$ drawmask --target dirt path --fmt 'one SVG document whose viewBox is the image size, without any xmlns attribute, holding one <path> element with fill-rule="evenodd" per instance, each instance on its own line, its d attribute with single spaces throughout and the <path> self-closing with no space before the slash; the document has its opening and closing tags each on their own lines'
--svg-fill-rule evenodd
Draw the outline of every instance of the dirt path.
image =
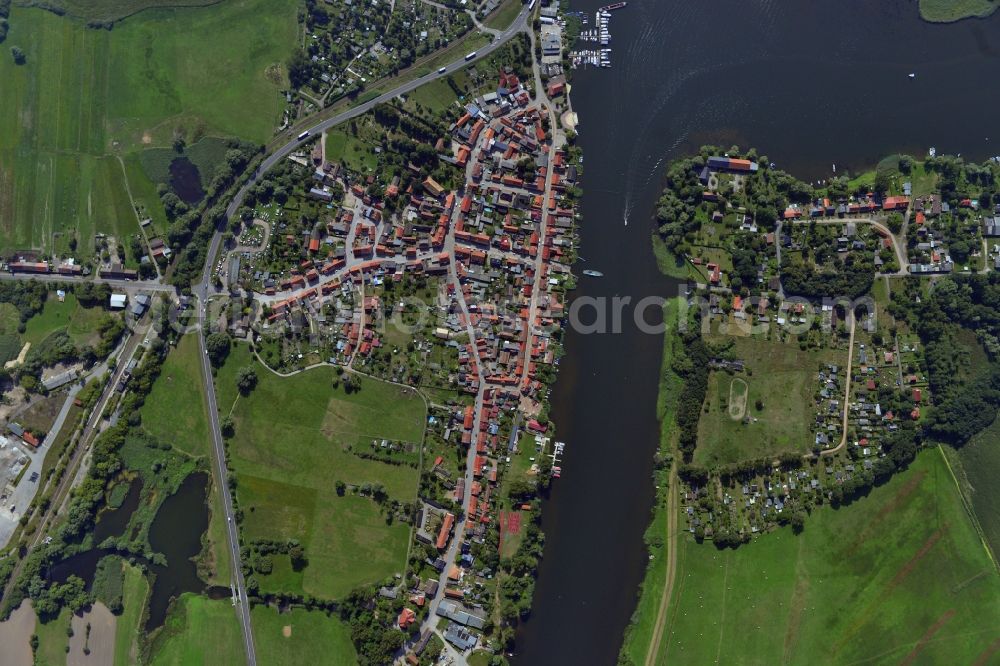
<svg viewBox="0 0 1000 666">
<path fill-rule="evenodd" d="M 953 609 L 949 609 L 928 629 L 918 642 L 913 649 L 904 659 L 902 663 L 903 666 L 908 666 L 916 661 L 918 657 L 926 645 L 933 637 L 957 612 Z"/>
<path fill-rule="evenodd" d="M 71 623 L 74 634 L 69 640 L 70 651 L 67 656 L 67 666 L 96 666 L 114 663 L 116 624 L 117 619 L 103 603 L 97 602 L 84 615 L 73 615 Z M 90 627 L 89 637 L 87 630 L 88 623 Z M 85 646 L 89 652 L 85 654 Z"/>
<path fill-rule="evenodd" d="M 666 536 L 667 568 L 664 586 L 653 634 L 645 662 L 645 666 L 652 666 L 656 661 L 665 628 L 667 613 L 676 575 L 678 542 L 678 525 L 677 488 L 678 482 L 676 461 L 672 463 L 669 480 L 667 506 L 667 532 Z"/>
<path fill-rule="evenodd" d="M 25 600 L 11 615 L 8 620 L 0 623 L 0 662 L 5 666 L 31 666 L 33 662 L 33 655 L 29 640 L 31 635 L 35 633 L 36 617 L 30 600 Z"/>
</svg>

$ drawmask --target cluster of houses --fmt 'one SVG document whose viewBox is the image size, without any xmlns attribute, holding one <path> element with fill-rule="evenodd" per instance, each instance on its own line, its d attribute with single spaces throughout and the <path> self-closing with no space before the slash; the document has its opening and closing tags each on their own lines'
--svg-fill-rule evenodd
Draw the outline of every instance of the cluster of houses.
<svg viewBox="0 0 1000 666">
<path fill-rule="evenodd" d="M 385 312 L 377 296 L 354 300 L 351 294 L 370 293 L 386 280 L 401 280 L 404 274 L 445 277 L 454 266 L 459 285 L 450 285 L 445 327 L 453 338 L 471 324 L 476 337 L 459 350 L 458 384 L 473 394 L 482 384 L 534 397 L 542 387 L 534 377 L 537 363 L 551 363 L 554 355 L 544 331 L 553 329 L 564 316 L 564 298 L 550 288 L 570 277 L 567 263 L 573 243 L 574 210 L 559 205 L 562 191 L 576 182 L 576 171 L 562 150 L 550 150 L 540 111 L 526 106 L 529 96 L 513 73 L 500 71 L 497 92 L 468 105 L 451 128 L 452 143 L 448 157 L 469 174 L 464 190 L 448 191 L 430 178 L 401 192 L 395 179 L 379 196 L 351 179 L 343 168 L 323 162 L 313 174 L 320 187 L 336 182 L 346 190 L 345 205 L 325 225 L 318 225 L 308 239 L 274 236 L 271 242 L 307 243 L 309 254 L 286 280 L 262 289 L 270 310 L 265 321 L 269 327 L 318 317 L 327 303 L 347 303 L 352 309 L 339 318 L 336 361 L 349 362 L 365 357 L 382 343 L 370 323 Z M 384 201 L 405 196 L 398 214 L 386 216 Z M 464 298 L 472 321 L 465 321 L 457 299 Z M 536 308 L 529 322 L 527 305 L 535 298 Z M 480 378 L 476 366 L 486 370 Z"/>
</svg>

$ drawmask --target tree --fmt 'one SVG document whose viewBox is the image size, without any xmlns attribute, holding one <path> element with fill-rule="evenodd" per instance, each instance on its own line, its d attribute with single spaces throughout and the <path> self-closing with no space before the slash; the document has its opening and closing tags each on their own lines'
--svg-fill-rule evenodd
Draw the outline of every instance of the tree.
<svg viewBox="0 0 1000 666">
<path fill-rule="evenodd" d="M 338 480 L 335 485 L 335 489 L 338 496 L 343 497 L 346 491 L 346 484 L 342 480 Z"/>
<path fill-rule="evenodd" d="M 288 553 L 293 570 L 298 571 L 302 569 L 308 563 L 304 555 L 304 551 L 301 545 L 295 544 L 289 548 Z"/>
<path fill-rule="evenodd" d="M 258 379 L 256 372 L 251 365 L 240 369 L 237 375 L 237 385 L 240 392 L 243 396 L 249 395 L 257 385 Z"/>
<path fill-rule="evenodd" d="M 875 177 L 873 187 L 873 191 L 878 194 L 884 194 L 889 190 L 890 184 L 890 180 L 889 175 L 886 171 L 878 170 Z"/>
<path fill-rule="evenodd" d="M 16 46 L 11 46 L 11 53 L 14 61 L 16 65 L 21 65 L 25 64 L 26 60 L 26 55 L 20 47 Z"/>
<path fill-rule="evenodd" d="M 231 418 L 231 417 L 227 416 L 222 419 L 220 424 L 221 432 L 223 436 L 228 438 L 233 436 L 235 431 L 234 427 L 234 423 Z"/>
<path fill-rule="evenodd" d="M 791 523 L 793 530 L 796 534 L 800 533 L 804 529 L 805 521 L 805 516 L 804 512 L 800 511 L 795 511 L 791 517 Z"/>
<path fill-rule="evenodd" d="M 899 212 L 894 212 L 889 215 L 887 222 L 889 230 L 894 234 L 899 233 L 902 228 L 903 222 L 903 217 Z"/>
<path fill-rule="evenodd" d="M 217 367 L 221 366 L 229 354 L 231 347 L 231 340 L 228 334 L 221 332 L 216 332 L 207 336 L 206 341 L 206 349 L 213 366 Z"/>
</svg>

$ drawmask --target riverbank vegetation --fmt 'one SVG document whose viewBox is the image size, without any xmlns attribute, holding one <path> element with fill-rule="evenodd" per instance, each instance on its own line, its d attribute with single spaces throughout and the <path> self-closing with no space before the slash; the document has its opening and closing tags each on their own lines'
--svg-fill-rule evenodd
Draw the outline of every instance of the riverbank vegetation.
<svg viewBox="0 0 1000 666">
<path fill-rule="evenodd" d="M 679 399 L 683 389 L 683 377 L 674 371 L 675 360 L 683 355 L 683 346 L 679 336 L 675 333 L 679 319 L 680 299 L 676 299 L 664 307 L 664 320 L 666 328 L 657 402 L 657 412 L 660 423 L 660 439 L 654 466 L 654 478 L 656 489 L 656 500 L 652 510 L 652 519 L 643 537 L 649 553 L 649 562 L 638 592 L 637 606 L 626 629 L 619 659 L 620 664 L 642 664 L 657 632 L 664 588 L 674 575 L 669 566 L 670 548 L 677 549 L 678 539 L 671 534 L 669 512 L 672 505 L 668 495 L 678 492 L 676 478 L 670 474 L 677 454 L 678 430 L 677 411 Z"/>
</svg>

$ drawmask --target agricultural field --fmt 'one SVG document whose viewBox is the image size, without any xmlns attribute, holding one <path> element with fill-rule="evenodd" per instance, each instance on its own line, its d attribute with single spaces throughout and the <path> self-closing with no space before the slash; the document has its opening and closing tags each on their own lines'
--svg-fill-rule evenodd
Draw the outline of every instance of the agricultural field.
<svg viewBox="0 0 1000 666">
<path fill-rule="evenodd" d="M 242 641 L 242 634 L 238 619 L 229 599 L 213 600 L 198 595 L 184 594 L 179 599 L 168 617 L 162 632 L 155 639 L 150 662 L 154 666 L 185 666 L 189 664 L 211 664 L 223 666 L 244 664 L 246 659 Z"/>
<path fill-rule="evenodd" d="M 995 620 L 1000 613 L 1000 577 L 964 508 L 956 486 L 939 449 L 925 450 L 909 468 L 863 498 L 839 510 L 817 509 L 799 536 L 787 528 L 734 550 L 719 550 L 682 537 L 675 591 L 657 663 L 719 663 L 986 663 L 1000 636 Z"/>
<path fill-rule="evenodd" d="M 743 360 L 749 372 L 733 374 L 723 371 L 712 371 L 709 377 L 705 406 L 699 422 L 698 441 L 694 462 L 708 466 L 725 464 L 789 452 L 809 452 L 813 443 L 810 427 L 814 412 L 811 397 L 815 391 L 816 377 L 820 364 L 846 362 L 846 355 L 836 350 L 802 350 L 795 344 L 746 338 L 730 338 L 733 342 L 732 357 Z"/>
<path fill-rule="evenodd" d="M 145 10 L 158 8 L 206 6 L 220 2 L 222 0 L 48 0 L 47 5 L 58 8 L 71 16 L 91 21 L 110 22 L 117 21 Z"/>
<path fill-rule="evenodd" d="M 146 11 L 117 25 L 113 31 L 88 29 L 81 23 L 40 9 L 13 7 L 7 42 L 20 44 L 26 52 L 26 64 L 17 67 L 10 58 L 0 59 L 0 79 L 5 83 L 0 108 L 0 248 L 8 250 L 38 248 L 57 255 L 73 254 L 83 259 L 94 255 L 94 234 L 103 233 L 122 239 L 139 231 L 124 177 L 135 169 L 124 168 L 118 158 L 140 148 L 169 145 L 178 130 L 192 140 L 211 132 L 263 143 L 271 136 L 285 102 L 278 92 L 285 82 L 282 60 L 288 56 L 296 34 L 296 4 L 291 0 L 236 0 L 201 9 L 161 9 Z M 148 187 L 139 184 L 147 208 L 159 205 L 149 201 Z"/>
<path fill-rule="evenodd" d="M 996 419 L 989 427 L 977 434 L 961 448 L 951 454 L 950 458 L 961 481 L 966 495 L 969 499 L 985 537 L 995 556 L 1000 552 L 1000 483 L 1000 426 L 1000 419 Z"/>
<path fill-rule="evenodd" d="M 351 664 L 357 662 L 357 655 L 350 638 L 350 629 L 335 616 L 331 616 L 319 611 L 296 609 L 281 613 L 271 606 L 255 606 L 251 613 L 256 648 L 259 662 L 263 664 Z"/>
<path fill-rule="evenodd" d="M 219 370 L 216 382 L 222 416 L 232 418 L 235 434 L 228 446 L 238 483 L 237 494 L 244 516 L 242 527 L 247 539 L 299 540 L 309 565 L 297 572 L 287 565 L 287 558 L 277 558 L 273 572 L 260 578 L 263 589 L 283 588 L 329 598 L 340 596 L 359 584 L 374 582 L 403 569 L 409 529 L 405 523 L 388 521 L 375 499 L 354 494 L 350 489 L 339 496 L 334 487 L 341 481 L 347 489 L 380 484 L 389 501 L 414 502 L 419 470 L 408 464 L 389 464 L 354 453 L 355 445 L 383 439 L 420 444 L 426 415 L 423 400 L 411 390 L 363 377 L 361 390 L 350 394 L 332 384 L 336 374 L 332 368 L 317 368 L 282 379 L 252 359 L 248 346 L 235 345 L 225 365 Z M 243 367 L 253 366 L 259 379 L 254 391 L 244 398 L 236 389 L 236 372 Z"/>
</svg>

